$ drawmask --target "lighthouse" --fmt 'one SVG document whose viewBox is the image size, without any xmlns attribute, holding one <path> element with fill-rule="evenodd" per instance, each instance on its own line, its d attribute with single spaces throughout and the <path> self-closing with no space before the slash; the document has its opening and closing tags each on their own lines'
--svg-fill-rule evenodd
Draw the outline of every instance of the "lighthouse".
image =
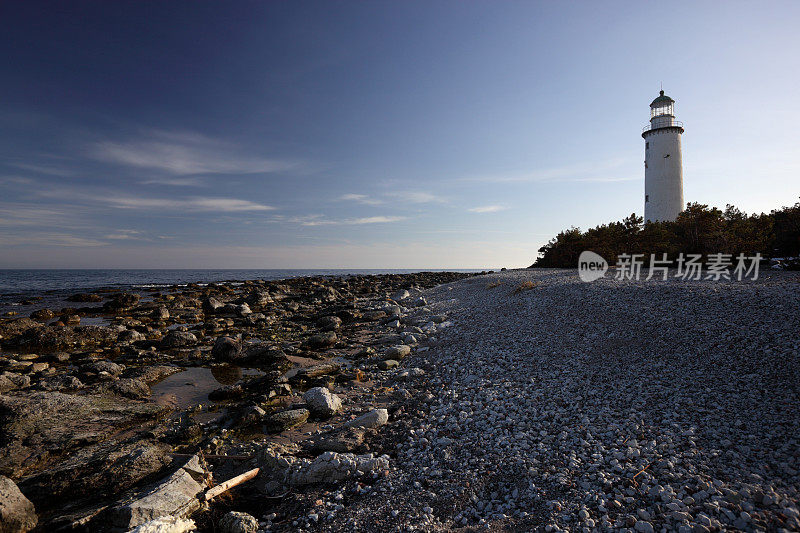
<svg viewBox="0 0 800 533">
<path fill-rule="evenodd" d="M 681 136 L 684 131 L 683 124 L 675 119 L 674 107 L 676 102 L 661 90 L 659 96 L 650 103 L 650 123 L 643 129 L 642 136 L 645 141 L 645 221 L 673 221 L 684 208 L 683 193 L 683 179 L 681 145 Z"/>
</svg>

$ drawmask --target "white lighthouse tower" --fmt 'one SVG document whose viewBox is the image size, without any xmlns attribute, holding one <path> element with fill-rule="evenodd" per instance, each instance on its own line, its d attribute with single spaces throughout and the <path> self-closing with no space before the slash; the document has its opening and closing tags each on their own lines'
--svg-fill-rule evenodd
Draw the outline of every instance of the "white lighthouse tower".
<svg viewBox="0 0 800 533">
<path fill-rule="evenodd" d="M 684 208 L 681 136 L 684 131 L 682 123 L 675 120 L 674 109 L 675 101 L 661 90 L 659 95 L 650 105 L 650 124 L 644 128 L 642 136 L 645 140 L 645 221 L 673 221 Z"/>
</svg>

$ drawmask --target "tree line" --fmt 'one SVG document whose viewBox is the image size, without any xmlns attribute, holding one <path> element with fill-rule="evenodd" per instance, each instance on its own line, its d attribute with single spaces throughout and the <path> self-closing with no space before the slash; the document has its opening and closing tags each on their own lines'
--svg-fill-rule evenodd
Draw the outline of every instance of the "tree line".
<svg viewBox="0 0 800 533">
<path fill-rule="evenodd" d="M 675 221 L 644 223 L 643 218 L 634 213 L 620 222 L 605 224 L 583 231 L 575 227 L 562 231 L 539 250 L 539 255 L 532 267 L 576 268 L 581 251 L 590 250 L 599 254 L 613 265 L 620 254 L 645 254 L 645 259 L 654 253 L 659 260 L 664 252 L 670 260 L 676 260 L 679 254 L 701 254 L 704 260 L 711 254 L 732 254 L 734 258 L 741 253 L 750 256 L 760 253 L 764 258 L 797 258 L 800 254 L 800 201 L 792 206 L 774 210 L 767 214 L 748 214 L 731 205 L 722 210 L 697 203 L 690 203 Z M 790 264 L 797 269 L 800 261 L 794 261 Z"/>
</svg>

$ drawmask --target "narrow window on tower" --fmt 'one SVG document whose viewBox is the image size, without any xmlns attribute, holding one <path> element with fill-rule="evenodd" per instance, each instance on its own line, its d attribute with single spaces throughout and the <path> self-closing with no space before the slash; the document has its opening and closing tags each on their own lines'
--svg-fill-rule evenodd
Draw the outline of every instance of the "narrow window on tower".
<svg viewBox="0 0 800 533">
<path fill-rule="evenodd" d="M 646 149 L 649 149 L 649 142 L 646 142 Z"/>
<path fill-rule="evenodd" d="M 649 195 L 646 195 L 645 200 L 646 203 L 649 202 Z"/>
</svg>

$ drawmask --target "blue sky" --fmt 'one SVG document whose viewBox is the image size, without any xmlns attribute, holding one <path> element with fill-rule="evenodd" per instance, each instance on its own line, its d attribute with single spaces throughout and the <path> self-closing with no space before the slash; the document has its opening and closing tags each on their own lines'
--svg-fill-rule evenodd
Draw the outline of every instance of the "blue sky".
<svg viewBox="0 0 800 533">
<path fill-rule="evenodd" d="M 0 268 L 478 268 L 527 266 L 550 236 L 571 225 L 586 228 L 643 211 L 643 127 L 660 84 L 676 101 L 676 117 L 683 122 L 684 193 L 686 200 L 761 212 L 796 202 L 798 193 L 800 107 L 797 103 L 800 3 L 638 2 L 79 2 L 25 2 L 0 4 L 0 218 Z"/>
</svg>

